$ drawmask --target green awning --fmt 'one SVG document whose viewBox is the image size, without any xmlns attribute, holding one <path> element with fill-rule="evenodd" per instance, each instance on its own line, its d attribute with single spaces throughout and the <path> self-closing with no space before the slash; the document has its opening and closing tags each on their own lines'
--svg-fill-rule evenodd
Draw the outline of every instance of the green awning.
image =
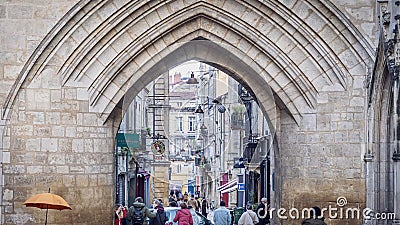
<svg viewBox="0 0 400 225">
<path fill-rule="evenodd" d="M 140 148 L 140 136 L 139 134 L 123 133 L 118 133 L 117 136 L 117 147 L 122 147 L 137 148 L 135 149 Z"/>
</svg>

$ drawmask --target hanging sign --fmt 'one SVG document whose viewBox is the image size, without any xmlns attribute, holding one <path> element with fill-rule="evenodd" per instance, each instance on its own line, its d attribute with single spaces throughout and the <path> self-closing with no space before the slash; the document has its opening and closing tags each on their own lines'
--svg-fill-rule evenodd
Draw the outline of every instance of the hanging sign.
<svg viewBox="0 0 400 225">
<path fill-rule="evenodd" d="M 152 143 L 151 148 L 153 153 L 157 155 L 163 154 L 165 151 L 165 144 L 161 141 L 156 141 Z"/>
<path fill-rule="evenodd" d="M 118 133 L 117 136 L 116 141 L 117 139 L 117 147 L 124 147 L 133 148 L 137 149 L 140 148 L 140 136 L 139 134 L 123 133 Z"/>
<path fill-rule="evenodd" d="M 238 183 L 238 191 L 245 191 L 245 184 L 243 183 Z"/>
</svg>

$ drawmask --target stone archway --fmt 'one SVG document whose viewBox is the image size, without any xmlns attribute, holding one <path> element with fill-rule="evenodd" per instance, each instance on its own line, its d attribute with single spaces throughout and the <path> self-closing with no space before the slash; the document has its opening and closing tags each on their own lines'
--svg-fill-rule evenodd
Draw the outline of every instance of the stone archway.
<svg viewBox="0 0 400 225">
<path fill-rule="evenodd" d="M 118 102 L 129 100 L 148 83 L 169 67 L 190 59 L 200 59 L 217 65 L 251 88 L 259 104 L 275 129 L 279 147 L 279 184 L 281 195 L 276 207 L 309 207 L 313 204 L 325 204 L 335 201 L 336 197 L 348 194 L 351 202 L 365 204 L 365 188 L 350 190 L 349 186 L 363 187 L 362 164 L 357 160 L 362 151 L 363 135 L 364 90 L 362 84 L 367 75 L 366 68 L 371 64 L 373 52 L 364 37 L 329 2 L 321 1 L 311 4 L 307 1 L 293 1 L 287 4 L 277 1 L 190 1 L 96 1 L 82 0 L 68 12 L 41 43 L 23 69 L 5 102 L 3 113 L 4 128 L 3 141 L 3 154 L 10 156 L 8 162 L 3 163 L 5 201 L 14 209 L 4 208 L 4 224 L 27 223 L 33 211 L 20 205 L 26 197 L 50 187 L 70 200 L 74 210 L 70 212 L 62 212 L 54 222 L 96 224 L 111 220 L 113 189 L 113 153 L 115 132 L 121 119 Z M 86 208 L 97 214 L 87 218 Z M 352 148 L 348 156 L 343 152 Z M 279 108 L 274 105 L 279 100 Z"/>
</svg>

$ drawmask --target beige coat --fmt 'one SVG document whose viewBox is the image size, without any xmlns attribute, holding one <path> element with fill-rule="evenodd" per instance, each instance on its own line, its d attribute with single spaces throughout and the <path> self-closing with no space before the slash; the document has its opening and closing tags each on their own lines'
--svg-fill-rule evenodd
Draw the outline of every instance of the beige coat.
<svg viewBox="0 0 400 225">
<path fill-rule="evenodd" d="M 238 225 L 253 225 L 258 223 L 259 221 L 258 217 L 257 217 L 256 213 L 251 210 L 248 210 L 244 213 L 243 213 L 238 222 Z"/>
</svg>

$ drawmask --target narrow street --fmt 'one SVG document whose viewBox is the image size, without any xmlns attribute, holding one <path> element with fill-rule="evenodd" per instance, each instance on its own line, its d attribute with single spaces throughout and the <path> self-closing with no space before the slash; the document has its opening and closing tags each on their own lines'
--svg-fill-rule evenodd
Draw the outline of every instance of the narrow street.
<svg viewBox="0 0 400 225">
<path fill-rule="evenodd" d="M 160 200 L 165 207 L 190 200 L 206 205 L 213 202 L 216 209 L 222 200 L 237 220 L 247 206 L 254 209 L 268 204 L 274 211 L 269 225 L 400 225 L 400 28 L 400 0 L 169 0 L 165 1 L 147 0 L 2 0 L 0 6 L 0 225 L 104 225 L 123 225 L 124 209 L 132 206 L 136 199 L 143 199 L 143 205 L 151 209 Z M 39 196 L 51 196 L 63 201 L 57 204 L 52 197 L 40 202 L 32 201 Z M 315 216 L 321 211 L 321 218 L 311 218 L 310 208 Z M 138 211 L 137 224 L 143 223 Z M 338 209 L 336 214 L 327 209 Z M 209 212 L 209 220 L 215 212 Z"/>
<path fill-rule="evenodd" d="M 170 204 L 171 194 L 177 203 L 191 198 L 206 199 L 208 205 L 218 206 L 221 199 L 226 202 L 228 208 L 243 207 L 248 203 L 256 204 L 262 196 L 270 198 L 271 171 L 273 170 L 273 160 L 272 135 L 261 110 L 248 90 L 241 84 L 231 77 L 216 68 L 197 61 L 189 61 L 170 70 L 153 81 L 136 96 L 128 110 L 125 114 L 118 132 L 117 150 L 118 156 L 117 196 L 118 204 L 131 205 L 134 198 L 130 196 L 144 196 L 145 204 L 150 205 L 153 199 L 159 199 Z M 146 130 L 138 130 L 137 127 L 147 126 Z M 135 163 L 126 160 L 130 158 L 134 159 Z M 141 135 L 131 134 L 134 130 Z M 129 121 L 137 121 L 135 126 Z M 139 143 L 147 143 L 141 147 Z"/>
</svg>

